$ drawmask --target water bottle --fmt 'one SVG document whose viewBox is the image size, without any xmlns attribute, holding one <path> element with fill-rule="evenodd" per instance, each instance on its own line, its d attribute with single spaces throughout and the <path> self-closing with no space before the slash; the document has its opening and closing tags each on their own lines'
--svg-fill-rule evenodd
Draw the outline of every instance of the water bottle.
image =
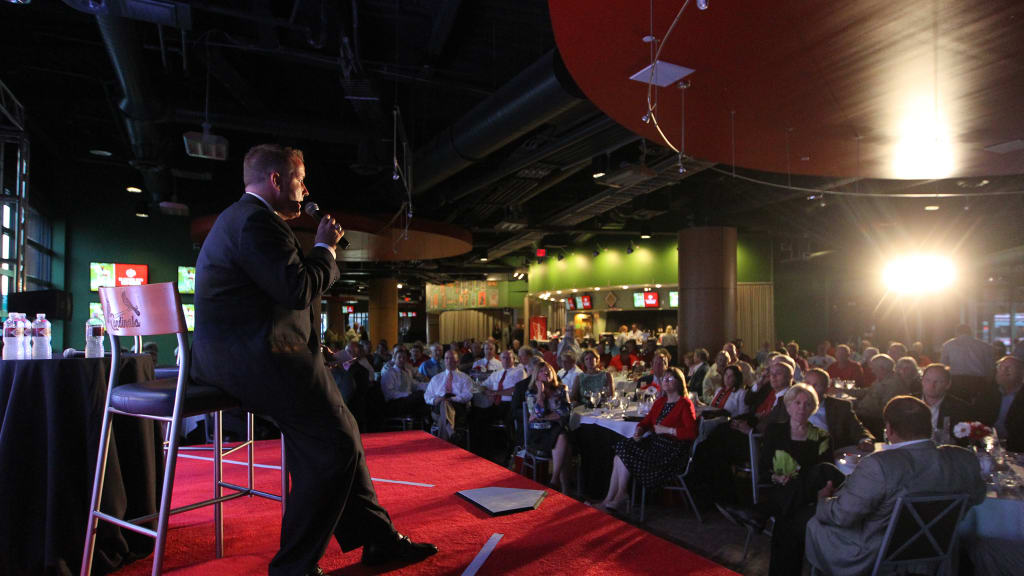
<svg viewBox="0 0 1024 576">
<path fill-rule="evenodd" d="M 32 359 L 32 352 L 33 326 L 28 319 L 26 313 L 19 313 L 19 319 L 23 326 L 22 351 L 21 359 Z"/>
<path fill-rule="evenodd" d="M 104 324 L 98 312 L 92 316 L 87 320 L 85 328 L 85 358 L 102 358 L 104 355 Z"/>
<path fill-rule="evenodd" d="M 4 323 L 4 345 L 1 357 L 5 360 L 15 360 L 20 359 L 22 349 L 21 340 L 23 337 L 23 325 L 19 324 L 16 312 L 11 312 Z"/>
<path fill-rule="evenodd" d="M 34 359 L 50 359 L 52 354 L 51 345 L 51 323 L 46 319 L 46 315 L 38 312 L 35 320 L 32 324 L 32 353 L 31 357 Z"/>
</svg>

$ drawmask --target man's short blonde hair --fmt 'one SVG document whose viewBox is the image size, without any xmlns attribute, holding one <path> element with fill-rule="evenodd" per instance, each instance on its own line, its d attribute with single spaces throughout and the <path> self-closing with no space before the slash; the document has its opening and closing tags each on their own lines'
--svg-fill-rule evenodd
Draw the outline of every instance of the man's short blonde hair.
<svg viewBox="0 0 1024 576">
<path fill-rule="evenodd" d="M 243 163 L 243 181 L 246 186 L 259 182 L 275 171 L 283 175 L 289 174 L 296 162 L 304 162 L 303 152 L 299 149 L 272 144 L 260 144 L 252 148 L 246 153 Z"/>
</svg>

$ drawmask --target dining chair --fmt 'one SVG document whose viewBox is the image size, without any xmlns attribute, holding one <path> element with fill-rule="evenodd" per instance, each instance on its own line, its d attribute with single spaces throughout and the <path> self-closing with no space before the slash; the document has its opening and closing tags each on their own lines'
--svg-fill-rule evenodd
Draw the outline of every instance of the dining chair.
<svg viewBox="0 0 1024 576">
<path fill-rule="evenodd" d="M 727 417 L 707 419 L 701 419 L 697 437 L 691 445 L 686 466 L 682 474 L 677 477 L 678 485 L 666 485 L 661 488 L 665 490 L 678 491 L 683 492 L 698 521 L 703 524 L 703 519 L 686 482 L 693 469 L 695 455 L 699 446 L 704 442 L 717 427 L 729 421 Z M 641 484 L 640 497 L 640 523 L 645 522 L 645 509 L 647 488 Z M 630 499 L 634 501 L 637 482 L 634 481 L 633 487 L 634 497 Z"/>
<path fill-rule="evenodd" d="M 249 416 L 247 441 L 224 452 L 222 440 L 221 411 L 239 407 L 239 402 L 218 388 L 191 383 L 188 378 L 190 362 L 187 329 L 177 288 L 172 282 L 147 285 L 119 287 L 100 287 L 99 292 L 112 350 L 111 367 L 103 417 L 80 575 L 90 575 L 98 525 L 101 520 L 155 539 L 151 574 L 155 576 L 161 573 L 170 515 L 212 505 L 214 509 L 215 551 L 218 558 L 223 557 L 223 502 L 245 496 L 258 496 L 282 502 L 283 512 L 287 490 L 287 472 L 282 460 L 282 495 L 276 495 L 253 488 L 253 436 L 252 415 Z M 163 422 L 170 427 L 164 459 L 164 473 L 157 512 L 126 520 L 101 511 L 101 498 L 108 460 L 113 414 Z M 180 430 L 183 418 L 208 413 L 214 414 L 214 450 L 213 498 L 170 509 L 180 438 Z M 118 385 L 121 337 L 149 336 L 175 333 L 178 343 L 180 366 L 175 377 Z M 248 449 L 248 485 L 242 487 L 222 480 L 223 457 L 244 447 Z M 230 494 L 223 494 L 223 489 L 231 490 Z"/>
<path fill-rule="evenodd" d="M 538 463 L 546 463 L 551 461 L 551 457 L 542 455 L 530 449 L 528 443 L 529 427 L 528 401 L 522 403 L 522 423 L 523 437 L 522 452 L 523 456 L 522 463 L 522 467 L 525 474 L 525 468 L 529 467 L 532 472 L 532 479 L 537 482 L 537 467 Z"/>
</svg>

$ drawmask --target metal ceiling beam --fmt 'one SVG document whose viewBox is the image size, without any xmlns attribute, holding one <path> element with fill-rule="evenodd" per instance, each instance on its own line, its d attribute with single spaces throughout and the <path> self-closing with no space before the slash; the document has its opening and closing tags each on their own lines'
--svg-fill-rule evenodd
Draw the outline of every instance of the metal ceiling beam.
<svg viewBox="0 0 1024 576">
<path fill-rule="evenodd" d="M 305 119 L 283 119 L 278 116 L 266 118 L 214 113 L 209 116 L 210 123 L 214 126 L 242 132 L 309 140 L 331 143 L 357 145 L 363 137 L 362 131 L 345 128 L 332 128 L 324 124 Z M 205 116 L 203 112 L 198 110 L 176 109 L 172 116 L 173 121 L 185 124 L 202 124 Z"/>
</svg>

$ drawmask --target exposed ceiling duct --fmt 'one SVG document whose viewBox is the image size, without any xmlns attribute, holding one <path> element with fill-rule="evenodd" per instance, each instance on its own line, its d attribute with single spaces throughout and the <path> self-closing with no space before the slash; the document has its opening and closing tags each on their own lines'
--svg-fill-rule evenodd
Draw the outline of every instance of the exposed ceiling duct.
<svg viewBox="0 0 1024 576">
<path fill-rule="evenodd" d="M 421 194 L 475 162 L 479 161 L 584 100 L 555 50 L 542 57 L 435 137 L 428 145 L 416 152 L 413 175 L 414 193 Z"/>
<path fill-rule="evenodd" d="M 140 41 L 133 21 L 121 17 L 98 14 L 96 20 L 124 97 L 118 105 L 122 112 L 132 151 L 132 165 L 140 171 L 146 191 L 150 194 L 152 203 L 157 204 L 170 196 L 173 189 L 172 177 L 163 159 L 164 142 L 158 122 L 160 118 L 159 100 L 146 73 Z"/>
</svg>

